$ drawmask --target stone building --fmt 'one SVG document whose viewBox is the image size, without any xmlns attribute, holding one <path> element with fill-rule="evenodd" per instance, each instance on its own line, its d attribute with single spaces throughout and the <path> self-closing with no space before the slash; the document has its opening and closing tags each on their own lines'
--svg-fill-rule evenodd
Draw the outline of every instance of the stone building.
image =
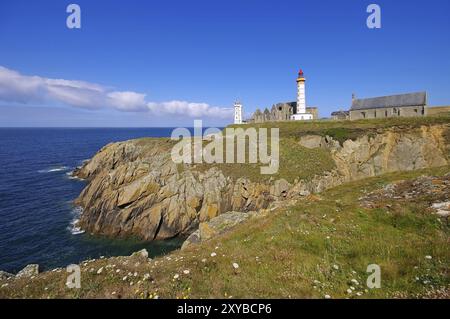
<svg viewBox="0 0 450 319">
<path fill-rule="evenodd" d="M 334 120 L 346 120 L 350 118 L 350 116 L 349 111 L 345 111 L 339 110 L 341 111 L 336 111 L 331 113 L 331 118 Z"/>
<path fill-rule="evenodd" d="M 290 121 L 292 115 L 296 114 L 296 110 L 297 104 L 296 102 L 288 102 L 286 103 L 279 103 L 272 106 L 270 110 L 267 108 L 262 111 L 258 109 L 254 112 L 253 117 L 248 121 L 255 123 L 271 122 L 282 121 Z M 317 107 L 307 107 L 306 110 L 307 113 L 312 114 L 312 119 L 318 119 L 318 111 Z"/>
<path fill-rule="evenodd" d="M 306 107 L 306 99 L 305 84 L 306 80 L 303 72 L 301 69 L 296 80 L 297 84 L 297 101 L 295 102 L 279 103 L 272 106 L 270 110 L 267 108 L 262 111 L 259 109 L 256 110 L 252 117 L 248 122 L 258 123 L 278 121 L 303 120 L 309 120 L 318 119 L 318 107 Z"/>
<path fill-rule="evenodd" d="M 380 97 L 363 99 L 358 99 L 353 96 L 352 101 L 352 105 L 350 111 L 350 120 L 396 117 L 420 117 L 426 115 L 427 103 L 427 92 L 419 92 L 417 93 L 413 93 Z"/>
</svg>

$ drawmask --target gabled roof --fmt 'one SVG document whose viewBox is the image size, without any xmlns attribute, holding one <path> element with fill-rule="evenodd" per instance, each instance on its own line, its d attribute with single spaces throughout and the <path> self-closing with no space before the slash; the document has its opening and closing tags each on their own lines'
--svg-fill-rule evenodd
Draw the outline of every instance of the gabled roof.
<svg viewBox="0 0 450 319">
<path fill-rule="evenodd" d="M 427 96 L 426 92 L 416 92 L 418 93 L 413 93 L 396 95 L 379 97 L 364 99 L 354 99 L 352 102 L 351 110 L 360 110 L 378 108 L 396 107 L 409 106 L 422 106 L 427 104 Z"/>
<path fill-rule="evenodd" d="M 330 114 L 333 116 L 343 115 L 347 116 L 349 115 L 349 111 L 335 111 Z"/>
</svg>

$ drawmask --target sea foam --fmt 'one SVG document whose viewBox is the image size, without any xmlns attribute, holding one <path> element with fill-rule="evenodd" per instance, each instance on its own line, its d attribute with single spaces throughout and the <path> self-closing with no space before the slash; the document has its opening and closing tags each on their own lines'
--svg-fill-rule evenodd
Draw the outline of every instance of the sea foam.
<svg viewBox="0 0 450 319">
<path fill-rule="evenodd" d="M 74 214 L 74 218 L 70 224 L 70 225 L 68 228 L 69 231 L 74 235 L 83 234 L 85 231 L 81 229 L 82 228 L 78 226 L 79 221 L 79 217 L 80 217 L 83 211 L 83 208 L 81 207 L 75 207 L 72 211 L 73 216 Z"/>
<path fill-rule="evenodd" d="M 40 173 L 49 173 L 56 172 L 65 171 L 69 169 L 69 167 L 65 166 L 59 166 L 57 167 L 53 167 L 48 169 L 42 170 L 37 171 Z"/>
</svg>

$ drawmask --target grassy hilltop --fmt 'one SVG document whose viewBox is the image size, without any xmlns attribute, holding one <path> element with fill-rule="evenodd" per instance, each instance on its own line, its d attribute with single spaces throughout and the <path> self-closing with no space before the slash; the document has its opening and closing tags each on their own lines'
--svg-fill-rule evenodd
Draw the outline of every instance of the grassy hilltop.
<svg viewBox="0 0 450 319">
<path fill-rule="evenodd" d="M 241 128 L 245 129 L 250 127 L 261 128 L 279 128 L 280 140 L 280 164 L 279 173 L 272 175 L 260 175 L 260 164 L 244 164 L 240 165 L 228 164 L 207 164 L 197 165 L 196 169 L 203 171 L 213 166 L 220 168 L 227 175 L 235 178 L 246 177 L 254 181 L 260 181 L 272 178 L 278 179 L 283 178 L 292 183 L 296 179 L 303 179 L 308 180 L 314 176 L 333 169 L 335 165 L 328 150 L 319 148 L 315 149 L 310 149 L 300 146 L 298 141 L 301 136 L 310 135 L 330 136 L 341 144 L 349 139 L 354 140 L 364 135 L 373 135 L 393 128 L 406 129 L 413 129 L 425 125 L 441 124 L 450 123 L 450 113 L 437 117 L 373 119 L 369 120 L 344 121 L 319 120 L 307 122 L 294 121 L 280 122 L 271 122 L 259 124 L 235 125 L 230 125 L 229 128 Z"/>
</svg>

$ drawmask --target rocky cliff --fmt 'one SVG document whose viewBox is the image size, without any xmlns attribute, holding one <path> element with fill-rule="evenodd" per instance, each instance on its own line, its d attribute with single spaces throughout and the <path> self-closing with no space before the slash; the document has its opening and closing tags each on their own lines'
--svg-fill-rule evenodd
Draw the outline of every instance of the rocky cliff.
<svg viewBox="0 0 450 319">
<path fill-rule="evenodd" d="M 85 208 L 80 220 L 80 226 L 89 232 L 116 236 L 136 235 L 146 240 L 163 239 L 189 233 L 195 229 L 200 222 L 208 220 L 224 212 L 232 210 L 246 211 L 264 208 L 272 201 L 276 201 L 287 195 L 288 183 L 279 180 L 274 183 L 255 183 L 245 178 L 233 180 L 214 167 L 204 172 L 199 172 L 182 165 L 177 165 L 171 160 L 170 153 L 172 142 L 166 139 L 144 139 L 111 144 L 106 146 L 82 167 L 73 173 L 78 177 L 90 181 L 75 203 Z"/>
<path fill-rule="evenodd" d="M 288 199 L 294 199 L 327 189 L 349 181 L 395 171 L 408 170 L 448 165 L 449 161 L 449 124 L 424 126 L 412 129 L 394 127 L 375 134 L 362 135 L 356 139 L 345 141 L 342 145 L 328 136 L 306 135 L 299 137 L 298 143 L 306 148 L 315 148 L 319 147 L 327 149 L 336 164 L 336 168 L 308 180 L 297 180 L 291 184 L 282 178 L 261 182 L 255 182 L 244 177 L 233 179 L 215 167 L 202 171 L 197 171 L 194 166 L 178 165 L 172 162 L 170 152 L 173 142 L 168 139 L 142 139 L 110 144 L 101 149 L 93 158 L 74 172 L 75 176 L 88 180 L 88 184 L 75 203 L 85 208 L 80 220 L 80 226 L 88 232 L 113 236 L 136 236 L 148 240 L 164 239 L 192 233 L 200 224 L 226 212 L 233 211 L 242 212 L 257 211 Z"/>
</svg>

